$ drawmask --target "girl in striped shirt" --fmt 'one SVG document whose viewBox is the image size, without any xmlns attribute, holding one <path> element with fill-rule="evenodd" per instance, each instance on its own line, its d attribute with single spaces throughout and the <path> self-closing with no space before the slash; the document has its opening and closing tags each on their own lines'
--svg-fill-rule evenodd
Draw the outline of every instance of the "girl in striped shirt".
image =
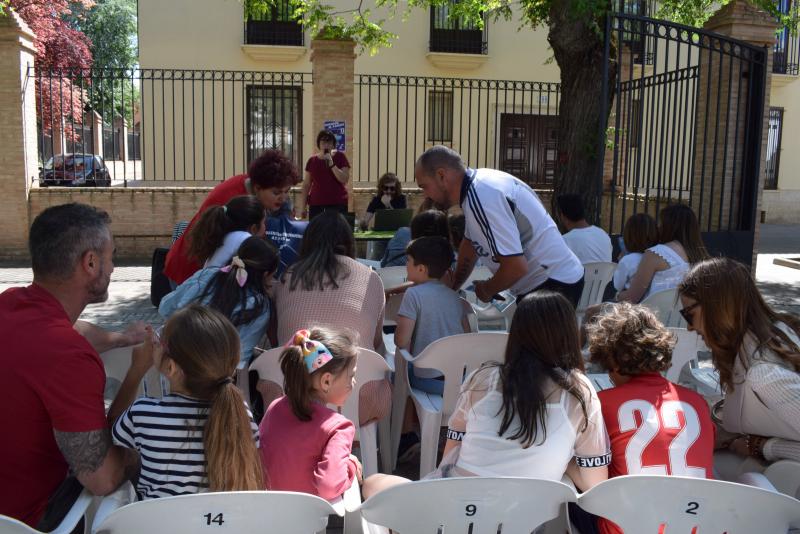
<svg viewBox="0 0 800 534">
<path fill-rule="evenodd" d="M 135 450 L 139 453 L 141 465 L 136 487 L 140 500 L 211 491 L 264 490 L 262 470 L 258 451 L 259 441 L 258 429 L 246 404 L 232 377 L 239 361 L 240 350 L 238 333 L 228 319 L 218 312 L 197 304 L 193 304 L 173 314 L 165 325 L 160 343 L 155 344 L 153 362 L 170 383 L 170 393 L 159 399 L 139 398 L 116 421 L 112 433 L 115 444 Z"/>
</svg>

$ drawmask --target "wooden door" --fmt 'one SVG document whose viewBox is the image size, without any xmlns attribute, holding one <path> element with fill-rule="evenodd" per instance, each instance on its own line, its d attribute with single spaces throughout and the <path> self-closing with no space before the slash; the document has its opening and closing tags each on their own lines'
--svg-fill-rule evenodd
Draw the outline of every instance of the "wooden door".
<svg viewBox="0 0 800 534">
<path fill-rule="evenodd" d="M 517 177 L 535 187 L 552 188 L 557 160 L 558 116 L 553 116 L 522 114 L 511 114 L 503 113 L 501 118 L 500 169 Z"/>
</svg>

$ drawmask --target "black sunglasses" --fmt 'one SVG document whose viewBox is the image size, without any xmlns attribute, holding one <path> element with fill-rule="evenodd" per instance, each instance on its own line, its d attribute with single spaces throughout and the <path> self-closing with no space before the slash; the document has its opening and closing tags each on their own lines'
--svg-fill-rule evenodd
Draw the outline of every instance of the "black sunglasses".
<svg viewBox="0 0 800 534">
<path fill-rule="evenodd" d="M 679 312 L 686 322 L 688 326 L 693 326 L 693 314 L 690 312 L 699 305 L 699 302 L 695 302 L 695 303 L 688 306 L 679 310 Z"/>
<path fill-rule="evenodd" d="M 392 192 L 396 190 L 396 188 L 394 187 L 390 187 L 386 186 L 388 187 L 383 187 L 383 191 L 392 191 Z"/>
</svg>

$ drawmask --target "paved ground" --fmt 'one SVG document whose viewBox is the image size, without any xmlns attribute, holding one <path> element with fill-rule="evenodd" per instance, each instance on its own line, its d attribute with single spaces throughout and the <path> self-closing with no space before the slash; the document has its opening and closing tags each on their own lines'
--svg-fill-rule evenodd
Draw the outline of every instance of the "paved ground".
<svg viewBox="0 0 800 534">
<path fill-rule="evenodd" d="M 773 264 L 774 258 L 800 257 L 800 226 L 778 225 L 762 225 L 760 249 L 763 253 L 759 254 L 756 275 L 759 287 L 767 300 L 778 309 L 800 315 L 800 270 Z M 141 320 L 160 325 L 162 321 L 155 308 L 151 305 L 149 297 L 150 266 L 133 266 L 118 266 L 112 275 L 109 300 L 105 303 L 92 305 L 87 308 L 81 318 L 112 330 L 122 330 L 130 321 Z M 23 266 L 7 264 L 0 264 L 0 291 L 10 287 L 28 284 L 32 279 L 31 269 Z"/>
</svg>

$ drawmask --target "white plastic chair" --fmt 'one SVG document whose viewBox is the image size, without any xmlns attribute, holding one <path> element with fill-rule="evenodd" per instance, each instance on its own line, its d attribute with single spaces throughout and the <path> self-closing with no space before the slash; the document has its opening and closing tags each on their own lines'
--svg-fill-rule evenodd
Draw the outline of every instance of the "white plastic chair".
<svg viewBox="0 0 800 534">
<path fill-rule="evenodd" d="M 375 270 L 381 269 L 381 263 L 380 261 L 361 258 L 356 258 L 356 261 L 371 268 Z"/>
<path fill-rule="evenodd" d="M 576 310 L 577 314 L 582 314 L 590 306 L 596 305 L 601 303 L 607 286 L 613 278 L 614 273 L 617 267 L 617 263 L 607 262 L 597 262 L 583 264 L 584 270 L 584 284 L 583 291 Z"/>
<path fill-rule="evenodd" d="M 172 534 L 195 534 L 199 532 L 233 532 L 240 534 L 274 532 L 284 534 L 310 534 L 322 531 L 326 528 L 329 515 L 335 513 L 334 508 L 325 500 L 309 494 L 286 492 L 253 491 L 249 492 L 229 492 L 207 493 L 155 499 L 129 504 L 111 513 L 98 528 L 97 532 L 112 534 L 132 534 L 168 532 Z"/>
<path fill-rule="evenodd" d="M 396 357 L 396 367 L 395 388 L 404 377 L 407 390 L 414 403 L 420 423 L 421 437 L 420 477 L 424 476 L 435 469 L 437 457 L 440 428 L 449 418 L 453 411 L 460 392 L 461 384 L 466 376 L 487 361 L 503 361 L 508 334 L 504 332 L 480 332 L 449 336 L 433 342 L 415 358 L 403 349 L 397 349 L 402 358 Z M 439 370 L 444 376 L 444 396 L 432 394 L 410 387 L 408 379 L 406 360 L 412 362 L 415 368 Z M 394 396 L 393 405 L 392 457 L 396 458 L 399 442 L 405 399 L 401 392 Z M 393 417 L 399 413 L 399 418 Z"/>
<path fill-rule="evenodd" d="M 108 407 L 116 396 L 129 368 L 131 364 L 133 346 L 118 348 L 109 350 L 100 354 L 106 373 L 106 386 L 104 394 L 104 398 Z M 146 374 L 138 389 L 137 396 L 161 397 L 163 393 L 160 381 L 160 373 L 155 368 L 151 368 Z"/>
<path fill-rule="evenodd" d="M 79 495 L 77 499 L 59 525 L 54 529 L 48 532 L 48 534 L 70 534 L 79 522 L 86 514 L 89 507 L 92 502 L 93 496 L 85 488 Z M 42 531 L 37 530 L 18 520 L 4 515 L 0 515 L 0 531 L 3 534 L 43 534 Z"/>
<path fill-rule="evenodd" d="M 370 532 L 387 531 L 373 527 L 378 525 L 406 534 L 444 532 L 448 533 L 497 534 L 529 534 L 542 524 L 558 517 L 563 504 L 577 500 L 574 491 L 561 482 L 537 479 L 465 477 L 414 482 L 399 485 L 385 490 L 375 495 L 362 504 L 360 510 Z"/>
<path fill-rule="evenodd" d="M 468 287 L 476 281 L 485 280 L 489 279 L 494 275 L 487 267 L 483 266 L 476 266 L 470 274 L 462 285 L 462 290 Z"/>
<path fill-rule="evenodd" d="M 357 435 L 360 442 L 363 472 L 365 477 L 378 472 L 378 436 L 381 440 L 382 458 L 385 470 L 389 470 L 390 434 L 388 417 L 378 425 L 374 423 L 361 427 L 359 423 L 358 409 L 360 388 L 367 382 L 377 380 L 383 380 L 392 369 L 386 359 L 369 349 L 359 348 L 359 355 L 356 374 L 356 387 L 342 408 L 341 413 L 356 425 Z M 250 370 L 258 372 L 259 380 L 268 380 L 283 387 L 284 378 L 280 366 L 279 358 L 284 349 L 280 347 L 263 352 L 250 366 Z M 382 424 L 384 428 L 376 428 Z"/>
<path fill-rule="evenodd" d="M 378 269 L 376 272 L 381 279 L 384 289 L 388 289 L 399 286 L 407 282 L 407 270 L 405 266 L 391 266 Z"/>
<path fill-rule="evenodd" d="M 677 340 L 676 344 L 673 349 L 671 366 L 666 372 L 665 376 L 669 381 L 678 384 L 682 371 L 687 364 L 691 364 L 696 367 L 698 356 L 698 351 L 704 349 L 705 345 L 700 337 L 696 332 L 682 328 L 672 327 L 668 329 L 676 336 Z"/>
<path fill-rule="evenodd" d="M 758 532 L 771 533 L 786 533 L 790 526 L 800 526 L 800 501 L 785 495 L 749 486 L 723 481 L 671 476 L 632 475 L 616 477 L 598 484 L 579 497 L 578 504 L 585 511 L 610 519 L 626 532 L 637 533 L 658 532 L 660 524 L 666 524 L 666 533 L 690 533 L 695 526 L 699 533 L 749 534 Z"/>
<path fill-rule="evenodd" d="M 763 474 L 780 493 L 800 499 L 800 462 L 789 460 L 780 460 L 769 465 Z"/>
<path fill-rule="evenodd" d="M 686 328 L 686 322 L 678 311 L 682 308 L 682 303 L 678 297 L 677 290 L 673 288 L 657 292 L 650 295 L 641 301 L 641 305 L 645 306 L 652 310 L 665 326 L 670 327 L 675 327 Z"/>
</svg>

